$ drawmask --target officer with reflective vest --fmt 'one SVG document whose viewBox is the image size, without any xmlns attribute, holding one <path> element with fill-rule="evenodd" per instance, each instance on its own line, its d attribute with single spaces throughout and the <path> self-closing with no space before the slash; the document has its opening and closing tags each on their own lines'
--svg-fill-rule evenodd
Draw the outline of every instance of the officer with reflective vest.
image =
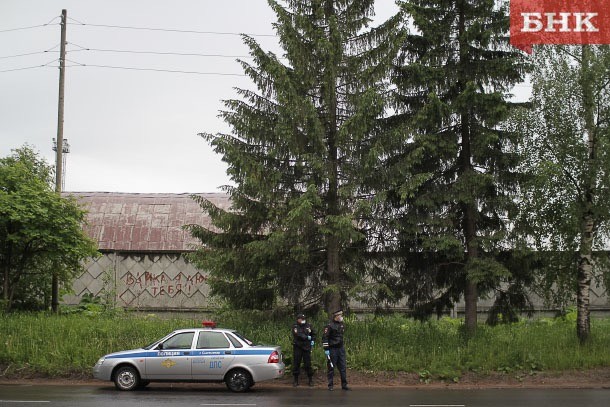
<svg viewBox="0 0 610 407">
<path fill-rule="evenodd" d="M 308 376 L 308 385 L 313 387 L 313 370 L 311 366 L 311 350 L 315 343 L 316 334 L 312 327 L 306 320 L 305 315 L 301 313 L 297 315 L 296 323 L 292 326 L 293 342 L 293 367 L 292 371 L 294 379 L 293 384 L 294 388 L 299 385 L 299 377 L 301 361 L 304 361 L 304 366 Z"/>
<path fill-rule="evenodd" d="M 339 369 L 341 380 L 341 386 L 343 390 L 351 390 L 348 386 L 346 375 L 346 356 L 344 344 L 344 338 L 345 326 L 343 322 L 343 313 L 341 309 L 332 313 L 332 320 L 325 326 L 322 340 L 324 349 L 327 359 L 328 372 L 327 376 L 328 380 L 328 388 L 331 392 L 333 389 L 334 370 L 335 366 Z"/>
</svg>

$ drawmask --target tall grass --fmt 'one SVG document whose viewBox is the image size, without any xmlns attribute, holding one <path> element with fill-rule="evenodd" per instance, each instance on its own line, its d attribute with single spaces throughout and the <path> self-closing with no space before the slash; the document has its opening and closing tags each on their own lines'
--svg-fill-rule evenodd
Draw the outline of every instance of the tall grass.
<svg viewBox="0 0 610 407">
<path fill-rule="evenodd" d="M 473 337 L 464 334 L 463 321 L 447 318 L 423 323 L 398 316 L 387 316 L 362 319 L 350 318 L 346 322 L 346 343 L 349 367 L 363 371 L 401 371 L 418 373 L 422 377 L 457 378 L 467 371 L 484 374 L 492 371 L 519 372 L 550 370 L 585 369 L 610 365 L 610 319 L 593 319 L 592 324 L 592 337 L 589 343 L 580 346 L 577 339 L 574 322 L 568 319 L 542 319 L 492 327 L 481 325 Z M 175 329 L 200 326 L 200 319 L 165 319 L 153 316 L 129 315 L 107 317 L 103 316 L 30 314 L 0 315 L 0 375 L 39 374 L 50 376 L 89 375 L 91 367 L 99 357 L 107 353 L 140 347 Z M 290 328 L 293 320 L 256 312 L 223 313 L 217 317 L 220 326 L 235 328 L 255 342 L 282 345 L 287 365 L 291 363 L 292 350 Z M 321 332 L 327 320 L 320 316 L 309 320 L 319 333 L 313 356 L 314 368 L 324 369 L 325 361 L 321 346 Z"/>
<path fill-rule="evenodd" d="M 157 318 L 110 317 L 77 315 L 51 315 L 40 313 L 36 314 L 15 314 L 0 316 L 0 364 L 8 375 L 25 369 L 29 373 L 37 373 L 49 376 L 79 374 L 87 375 L 95 362 L 100 356 L 115 351 L 141 347 L 175 329 L 186 326 L 193 326 L 193 320 L 165 320 Z"/>
</svg>

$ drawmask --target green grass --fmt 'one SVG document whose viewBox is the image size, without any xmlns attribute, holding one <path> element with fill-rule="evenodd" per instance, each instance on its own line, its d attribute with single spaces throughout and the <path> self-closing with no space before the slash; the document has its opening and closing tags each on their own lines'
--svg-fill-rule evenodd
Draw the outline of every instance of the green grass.
<svg viewBox="0 0 610 407">
<path fill-rule="evenodd" d="M 475 336 L 470 338 L 464 334 L 463 321 L 446 318 L 423 323 L 397 316 L 360 319 L 348 318 L 346 337 L 349 368 L 370 372 L 389 371 L 418 373 L 423 380 L 439 378 L 456 380 L 467 371 L 485 374 L 494 371 L 508 373 L 586 369 L 610 365 L 610 319 L 593 319 L 592 324 L 592 339 L 585 345 L 579 345 L 575 332 L 575 323 L 570 319 L 551 319 L 525 320 L 515 324 L 492 327 L 480 325 Z M 154 316 L 132 315 L 126 314 L 115 316 L 73 314 L 69 315 L 38 314 L 12 314 L 0 316 L 0 375 L 7 377 L 22 375 L 66 376 L 75 375 L 88 376 L 95 361 L 106 353 L 140 347 L 164 335 L 174 329 L 200 326 L 200 320 L 186 319 L 165 319 Z M 219 326 L 235 328 L 256 342 L 281 345 L 287 364 L 291 363 L 291 319 L 257 312 L 231 312 L 216 316 Z M 321 331 L 326 321 L 320 317 L 310 320 L 319 333 L 313 359 L 314 368 L 323 369 L 326 363 L 321 348 Z"/>
<path fill-rule="evenodd" d="M 0 364 L 8 375 L 18 373 L 24 369 L 28 372 L 52 376 L 64 376 L 74 374 L 88 375 L 96 360 L 102 355 L 115 351 L 141 347 L 173 330 L 185 326 L 193 326 L 194 321 L 173 319 L 113 317 L 75 315 L 52 315 L 41 313 L 37 314 L 15 314 L 0 316 Z"/>
</svg>

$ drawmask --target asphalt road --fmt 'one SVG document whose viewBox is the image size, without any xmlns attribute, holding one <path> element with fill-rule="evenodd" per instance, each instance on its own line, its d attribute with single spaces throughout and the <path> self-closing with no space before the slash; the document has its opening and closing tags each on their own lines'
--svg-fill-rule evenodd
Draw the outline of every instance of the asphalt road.
<svg viewBox="0 0 610 407">
<path fill-rule="evenodd" d="M 608 407 L 610 403 L 610 389 L 499 389 L 471 390 L 435 389 L 431 390 L 394 388 L 373 388 L 357 387 L 350 391 L 337 390 L 330 392 L 323 388 L 310 388 L 256 387 L 246 394 L 234 394 L 219 385 L 203 385 L 181 386 L 157 385 L 153 383 L 145 390 L 133 392 L 118 392 L 111 386 L 84 386 L 0 385 L 0 407 L 15 406 L 84 407 L 88 406 L 155 407 L 187 407 L 221 407 L 334 406 L 431 407 L 578 407 Z"/>
</svg>

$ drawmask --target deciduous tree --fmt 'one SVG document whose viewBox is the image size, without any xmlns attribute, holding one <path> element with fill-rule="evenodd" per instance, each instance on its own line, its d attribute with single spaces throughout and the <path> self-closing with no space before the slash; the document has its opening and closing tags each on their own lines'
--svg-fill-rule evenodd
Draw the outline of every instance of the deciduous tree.
<svg viewBox="0 0 610 407">
<path fill-rule="evenodd" d="M 547 251 L 553 260 L 553 268 L 543 275 L 542 282 L 547 287 L 561 290 L 566 287 L 578 287 L 575 291 L 577 302 L 577 335 L 581 341 L 586 341 L 590 336 L 589 292 L 594 272 L 594 250 L 607 249 L 608 228 L 610 219 L 610 110 L 610 49 L 606 46 L 552 46 L 537 48 L 532 76 L 533 92 L 531 100 L 532 109 L 515 115 L 514 126 L 522 132 L 526 169 L 530 175 L 524 197 L 523 225 L 527 225 L 537 249 Z"/>
<path fill-rule="evenodd" d="M 0 286 L 3 309 L 11 309 L 14 305 L 40 307 L 50 295 L 50 284 L 53 271 L 57 271 L 61 283 L 68 284 L 78 271 L 82 270 L 81 260 L 97 254 L 94 242 L 85 235 L 81 228 L 85 218 L 85 213 L 72 198 L 62 198 L 55 193 L 52 184 L 52 169 L 30 148 L 26 146 L 14 151 L 12 155 L 0 159 L 0 265 L 2 285 Z"/>
</svg>

